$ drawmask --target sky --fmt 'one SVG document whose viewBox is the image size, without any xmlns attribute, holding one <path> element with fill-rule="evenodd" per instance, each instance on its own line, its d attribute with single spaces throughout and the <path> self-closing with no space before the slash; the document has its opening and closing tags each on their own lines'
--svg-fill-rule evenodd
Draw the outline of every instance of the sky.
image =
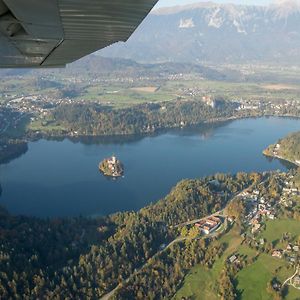
<svg viewBox="0 0 300 300">
<path fill-rule="evenodd" d="M 271 0 L 214 0 L 211 2 L 222 3 L 232 3 L 236 4 L 253 5 L 267 5 L 273 2 L 275 2 Z M 194 0 L 160 0 L 158 4 L 157 3 L 157 7 L 162 7 L 179 5 L 183 5 L 193 3 L 202 2 L 206 2 L 208 1 Z"/>
</svg>

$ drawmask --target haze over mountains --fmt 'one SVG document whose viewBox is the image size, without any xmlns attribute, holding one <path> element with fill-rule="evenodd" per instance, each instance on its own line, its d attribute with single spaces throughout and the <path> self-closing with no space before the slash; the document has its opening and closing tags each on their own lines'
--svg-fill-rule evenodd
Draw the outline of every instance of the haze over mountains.
<svg viewBox="0 0 300 300">
<path fill-rule="evenodd" d="M 142 62 L 162 62 L 166 61 L 187 62 L 226 62 L 230 63 L 237 62 L 298 62 L 300 53 L 300 6 L 299 1 L 291 0 L 282 0 L 268 7 L 258 6 L 247 6 L 227 4 L 216 4 L 211 2 L 201 3 L 195 5 L 179 6 L 172 8 L 162 8 L 151 13 L 126 44 L 122 43 L 116 44 L 99 52 L 104 56 L 127 58 Z"/>
</svg>

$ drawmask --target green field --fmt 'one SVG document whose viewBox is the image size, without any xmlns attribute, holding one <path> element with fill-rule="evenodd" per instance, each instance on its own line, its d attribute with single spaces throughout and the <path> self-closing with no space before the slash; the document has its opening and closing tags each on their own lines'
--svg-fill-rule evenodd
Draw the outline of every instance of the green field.
<svg viewBox="0 0 300 300">
<path fill-rule="evenodd" d="M 238 285 L 237 287 L 240 293 L 241 293 L 239 298 L 245 300 L 272 300 L 272 296 L 266 290 L 268 282 L 272 279 L 273 276 L 277 275 L 275 271 L 278 267 L 283 267 L 287 264 L 283 260 L 277 259 L 265 254 L 261 254 L 256 262 L 246 267 L 238 273 L 237 279 L 238 281 Z"/>
<path fill-rule="evenodd" d="M 176 90 L 180 95 L 180 89 L 185 88 L 197 89 L 203 91 L 203 94 L 208 94 L 216 96 L 224 97 L 230 99 L 245 99 L 254 100 L 263 98 L 264 99 L 269 99 L 273 101 L 285 99 L 300 99 L 300 90 L 299 86 L 291 84 L 292 85 L 286 85 L 278 83 L 276 84 L 272 84 L 268 82 L 263 83 L 247 82 L 236 82 L 220 81 L 198 80 L 190 80 L 188 81 L 170 81 L 166 83 L 165 89 L 171 89 Z"/>
<path fill-rule="evenodd" d="M 176 294 L 174 298 L 180 300 L 184 297 L 189 297 L 194 300 L 198 300 L 207 299 L 214 300 L 218 299 L 216 292 L 216 285 L 215 283 L 216 271 L 208 270 L 202 266 L 195 266 L 189 273 L 185 278 L 183 285 L 180 289 Z"/>
<path fill-rule="evenodd" d="M 37 95 L 61 97 L 65 89 L 70 92 L 74 91 L 74 95 L 70 96 L 74 100 L 82 100 L 103 103 L 118 108 L 128 107 L 139 103 L 170 101 L 175 100 L 179 97 L 185 99 L 199 99 L 204 95 L 210 95 L 218 97 L 223 97 L 232 100 L 257 100 L 261 99 L 274 101 L 279 100 L 300 99 L 300 90 L 298 82 L 300 78 L 296 72 L 289 74 L 288 70 L 271 70 L 269 74 L 282 72 L 282 81 L 278 79 L 271 81 L 267 79 L 269 75 L 263 80 L 256 80 L 255 78 L 241 82 L 237 80 L 225 81 L 210 80 L 201 78 L 196 74 L 188 79 L 176 79 L 172 80 L 162 79 L 148 79 L 116 82 L 108 79 L 107 82 L 93 82 L 86 79 L 79 83 L 69 83 L 72 78 L 56 76 L 47 80 L 40 82 L 36 76 L 30 75 L 18 78 L 12 77 L 5 78 L 0 84 L 0 89 L 4 94 L 15 95 Z M 295 79 L 287 84 L 284 76 L 290 76 Z M 147 91 L 147 87 L 158 87 L 154 92 Z M 189 95 L 189 89 L 196 93 L 193 95 Z M 52 85 L 47 85 L 48 80 Z"/>
<path fill-rule="evenodd" d="M 208 94 L 217 97 L 224 97 L 231 100 L 240 99 L 250 100 L 263 99 L 269 99 L 273 101 L 279 100 L 300 99 L 300 88 L 294 85 L 290 85 L 263 83 L 257 83 L 245 82 L 239 83 L 233 82 L 201 80 L 194 80 L 185 80 L 163 81 L 158 84 L 157 82 L 143 82 L 142 86 L 161 86 L 156 92 L 145 92 L 133 89 L 139 87 L 139 85 L 131 85 L 93 86 L 86 87 L 82 93 L 76 98 L 90 101 L 94 101 L 102 103 L 108 103 L 117 108 L 124 107 L 149 102 L 159 102 L 175 100 L 179 97 L 186 99 L 196 99 Z M 185 91 L 189 89 L 196 91 L 195 97 Z"/>
<path fill-rule="evenodd" d="M 271 295 L 266 292 L 267 285 L 273 277 L 277 277 L 281 282 L 283 282 L 294 273 L 294 269 L 289 266 L 284 260 L 272 257 L 266 254 L 261 254 L 256 262 L 240 271 L 237 276 L 238 284 L 237 288 L 242 293 L 239 295 L 239 299 L 246 300 L 262 300 L 273 299 Z M 300 291 L 292 287 L 288 287 L 288 292 L 283 299 L 288 300 L 293 300 L 300 299 Z"/>
<path fill-rule="evenodd" d="M 295 85 L 273 84 L 269 82 L 264 83 L 215 81 L 194 78 L 193 80 L 177 80 L 145 81 L 129 83 L 117 83 L 94 84 L 82 86 L 78 95 L 74 96 L 74 100 L 82 100 L 106 104 L 116 108 L 124 108 L 143 103 L 156 102 L 172 101 L 179 98 L 188 100 L 195 99 L 200 99 L 204 95 L 211 95 L 216 97 L 220 97 L 232 100 L 236 100 L 245 99 L 243 100 L 269 99 L 273 101 L 279 100 L 300 99 L 300 88 Z M 152 87 L 158 87 L 157 91 L 151 92 L 139 88 L 144 87 Z M 189 95 L 189 90 L 195 92 L 195 95 Z"/>
<path fill-rule="evenodd" d="M 186 276 L 182 285 L 174 297 L 174 300 L 180 300 L 184 297 L 189 297 L 194 300 L 210 300 L 219 299 L 217 292 L 217 282 L 220 274 L 225 264 L 226 259 L 233 253 L 237 253 L 251 259 L 259 253 L 255 250 L 250 248 L 247 245 L 241 244 L 242 239 L 236 230 L 232 229 L 220 239 L 220 243 L 224 243 L 228 246 L 222 256 L 216 260 L 212 268 L 208 269 L 201 265 L 195 266 Z M 294 269 L 290 267 L 286 261 L 282 259 L 274 258 L 271 255 L 262 253 L 255 262 L 241 270 L 236 277 L 237 281 L 238 299 L 243 300 L 272 300 L 272 296 L 266 290 L 268 282 L 275 276 L 282 282 L 294 273 Z M 299 222 L 294 220 L 282 219 L 278 219 L 273 221 L 268 221 L 266 229 L 261 235 L 268 241 L 274 241 L 285 232 L 289 232 L 294 236 L 298 236 L 300 232 Z M 293 300 L 300 299 L 300 292 L 289 286 L 288 293 L 284 299 Z"/>
<path fill-rule="evenodd" d="M 94 85 L 85 87 L 79 95 L 75 97 L 75 100 L 83 100 L 87 101 L 96 102 L 109 105 L 116 108 L 123 108 L 128 107 L 139 104 L 153 102 L 158 102 L 171 101 L 177 99 L 177 97 L 174 92 L 168 89 L 164 85 L 161 87 L 160 85 L 153 83 L 145 82 L 144 86 L 143 84 L 144 89 L 137 85 L 124 84 L 116 85 L 114 84 L 110 85 L 94 86 Z M 157 90 L 151 92 L 147 91 L 147 87 L 151 87 L 153 86 L 157 87 Z"/>
<path fill-rule="evenodd" d="M 266 223 L 266 230 L 262 232 L 261 237 L 265 238 L 268 242 L 278 242 L 278 240 L 282 237 L 284 233 L 289 233 L 291 234 L 293 238 L 298 238 L 300 235 L 300 228 L 299 221 L 291 219 L 278 219 L 274 220 L 268 220 Z"/>
<path fill-rule="evenodd" d="M 182 286 L 176 294 L 174 299 L 179 300 L 183 297 L 192 297 L 193 300 L 200 300 L 207 299 L 211 300 L 218 299 L 217 294 L 217 283 L 218 277 L 224 266 L 226 260 L 239 246 L 242 240 L 236 228 L 234 228 L 222 237 L 219 241 L 221 243 L 225 243 L 227 247 L 222 256 L 216 260 L 212 268 L 208 269 L 201 265 L 198 265 L 193 268 L 192 269 L 185 278 Z"/>
<path fill-rule="evenodd" d="M 33 131 L 42 131 L 46 133 L 51 133 L 52 131 L 56 132 L 59 131 L 63 131 L 67 129 L 61 125 L 56 125 L 55 123 L 51 124 L 48 124 L 45 126 L 44 127 L 41 120 L 37 120 L 35 121 L 34 121 L 29 124 L 28 123 L 27 129 L 29 129 Z"/>
</svg>

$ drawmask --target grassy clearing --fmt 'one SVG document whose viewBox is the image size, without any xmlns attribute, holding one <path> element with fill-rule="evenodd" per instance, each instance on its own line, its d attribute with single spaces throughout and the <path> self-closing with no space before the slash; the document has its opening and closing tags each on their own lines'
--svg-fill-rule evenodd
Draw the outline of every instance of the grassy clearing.
<svg viewBox="0 0 300 300">
<path fill-rule="evenodd" d="M 272 279 L 272 277 L 277 275 L 275 270 L 281 267 L 284 267 L 286 263 L 282 260 L 276 259 L 266 254 L 261 254 L 256 262 L 246 267 L 238 273 L 237 279 L 238 283 L 237 289 L 241 292 L 240 299 L 247 300 L 263 300 L 272 299 L 271 295 L 266 290 L 268 282 Z"/>
<path fill-rule="evenodd" d="M 282 282 L 294 273 L 294 269 L 289 266 L 284 260 L 274 258 L 269 255 L 265 254 L 261 254 L 256 262 L 246 267 L 238 273 L 237 277 L 238 283 L 237 287 L 240 293 L 239 298 L 237 299 L 248 300 L 273 300 L 272 296 L 266 290 L 268 282 L 274 277 L 276 277 Z M 288 293 L 284 299 L 289 300 L 295 300 L 300 297 L 300 293 L 295 289 L 289 286 Z"/>
<path fill-rule="evenodd" d="M 255 257 L 257 253 L 254 249 L 250 248 L 249 247 L 244 245 L 240 245 L 237 250 L 240 255 L 243 255 L 247 257 L 247 258 L 251 258 Z"/>
<path fill-rule="evenodd" d="M 288 289 L 288 295 L 283 299 L 288 300 L 299 300 L 300 298 L 300 291 L 294 288 L 289 286 Z"/>
<path fill-rule="evenodd" d="M 266 290 L 268 282 L 274 277 L 276 277 L 282 282 L 294 273 L 294 270 L 285 260 L 271 257 L 269 254 L 260 254 L 257 261 L 241 270 L 238 274 L 237 278 L 238 282 L 238 286 L 237 287 L 241 294 L 239 299 L 246 300 L 263 300 L 272 299 L 272 297 L 268 294 Z M 262 232 L 260 237 L 264 238 L 269 242 L 277 242 L 282 237 L 283 233 L 288 232 L 294 237 L 298 237 L 300 234 L 300 227 L 298 221 L 291 219 L 278 219 L 274 220 L 268 220 L 266 223 L 266 229 Z M 245 254 L 251 257 L 255 256 L 255 251 L 245 246 L 240 246 L 239 253 Z M 285 299 L 290 300 L 298 299 L 295 296 L 297 292 L 294 288 L 290 287 Z M 300 297 L 300 294 L 298 290 L 298 297 Z"/>
<path fill-rule="evenodd" d="M 294 238 L 297 238 L 300 234 L 300 229 L 299 222 L 295 220 L 291 219 L 277 219 L 275 220 L 268 220 L 266 223 L 266 230 L 262 232 L 261 237 L 265 238 L 268 242 L 275 242 L 279 240 L 282 236 L 283 234 L 287 232 L 291 234 Z"/>
<path fill-rule="evenodd" d="M 175 81 L 166 83 L 165 89 L 172 89 L 178 93 L 180 89 L 188 89 L 186 88 L 202 90 L 204 94 L 209 94 L 217 97 L 219 96 L 224 97 L 230 99 L 246 99 L 252 100 L 264 98 L 273 101 L 285 99 L 300 99 L 300 89 L 291 89 L 293 88 L 285 89 L 266 89 L 265 86 L 276 86 L 264 83 L 242 82 L 243 83 L 235 82 L 216 81 L 200 80 L 190 80 L 188 81 L 181 81 L 183 82 Z M 288 85 L 281 83 L 276 84 L 277 87 L 285 87 Z M 289 87 L 293 87 L 290 84 Z"/>
<path fill-rule="evenodd" d="M 93 86 L 87 87 L 83 93 L 76 98 L 90 101 L 94 101 L 102 103 L 108 103 L 117 108 L 122 107 L 127 107 L 141 103 L 154 102 L 171 101 L 177 99 L 177 97 L 182 97 L 185 99 L 196 99 L 187 92 L 188 88 L 197 92 L 196 98 L 201 98 L 202 95 L 210 94 L 217 97 L 220 96 L 230 99 L 258 99 L 263 98 L 275 100 L 280 99 L 297 98 L 300 94 L 300 90 L 288 90 L 266 89 L 261 84 L 248 82 L 242 83 L 202 80 L 198 80 L 182 80 L 154 82 L 142 82 L 140 86 L 133 86 L 130 84 L 125 84 L 106 86 Z M 158 90 L 156 88 L 160 86 Z"/>
<path fill-rule="evenodd" d="M 215 263 L 211 269 L 206 269 L 204 266 L 198 265 L 191 269 L 191 270 L 185 278 L 182 287 L 178 291 L 174 297 L 174 299 L 179 300 L 183 297 L 191 297 L 192 299 L 199 300 L 208 299 L 210 300 L 219 299 L 217 295 L 217 283 L 220 273 L 224 266 L 227 257 L 237 250 L 242 240 L 240 236 L 237 228 L 233 228 L 218 241 L 221 243 L 225 243 L 227 247 L 223 254 L 220 258 L 216 259 Z"/>
<path fill-rule="evenodd" d="M 66 130 L 66 128 L 60 125 L 50 124 L 48 124 L 45 126 L 44 127 L 41 120 L 36 120 L 38 121 L 31 122 L 27 127 L 27 129 L 29 129 L 33 131 L 41 131 L 45 132 L 60 131 Z"/>
<path fill-rule="evenodd" d="M 144 103 L 154 102 L 158 102 L 171 101 L 177 98 L 175 94 L 171 90 L 160 89 L 156 86 L 142 87 L 135 87 L 113 86 L 108 88 L 106 87 L 91 87 L 85 90 L 83 94 L 77 97 L 77 99 L 82 99 L 87 101 L 100 102 L 98 103 L 108 104 L 115 108 L 123 108 Z"/>
<path fill-rule="evenodd" d="M 290 85 L 284 84 L 268 84 L 270 85 L 265 85 L 262 87 L 268 90 L 273 90 L 277 91 L 286 90 L 299 90 L 299 86 Z"/>
<path fill-rule="evenodd" d="M 131 88 L 131 90 L 139 92 L 154 93 L 158 91 L 159 87 L 153 86 L 149 86 L 147 87 L 137 87 Z"/>
<path fill-rule="evenodd" d="M 236 253 L 247 256 L 249 259 L 253 258 L 258 254 L 256 250 L 252 249 L 245 245 L 241 245 L 242 239 L 237 228 L 233 228 L 218 241 L 226 244 L 227 248 L 221 257 L 217 259 L 211 269 L 207 269 L 203 266 L 199 265 L 195 266 L 188 274 L 185 278 L 183 284 L 174 297 L 174 300 L 179 300 L 183 297 L 189 297 L 194 300 L 210 299 L 209 300 L 219 299 L 217 295 L 217 284 L 219 276 L 225 264 L 226 259 L 233 253 Z M 238 273 L 236 278 L 238 283 L 237 288 L 241 294 L 238 299 L 245 300 L 271 300 L 272 296 L 266 290 L 268 282 L 275 276 L 282 282 L 287 278 L 293 274 L 294 270 L 287 262 L 282 259 L 273 258 L 271 255 L 262 253 L 254 263 L 246 267 Z M 280 234 L 287 231 L 296 234 L 300 231 L 299 224 L 293 220 L 280 220 L 268 221 L 266 230 L 262 235 L 269 241 L 276 240 Z M 300 292 L 290 286 L 288 294 L 285 299 L 290 300 L 294 300 L 300 297 Z"/>
<path fill-rule="evenodd" d="M 218 298 L 216 294 L 215 287 L 215 279 L 216 273 L 209 270 L 202 266 L 195 266 L 189 273 L 185 278 L 183 285 L 180 289 L 176 294 L 174 298 L 179 300 L 185 297 L 189 297 L 195 300 L 200 300 L 204 299 L 217 300 Z"/>
</svg>

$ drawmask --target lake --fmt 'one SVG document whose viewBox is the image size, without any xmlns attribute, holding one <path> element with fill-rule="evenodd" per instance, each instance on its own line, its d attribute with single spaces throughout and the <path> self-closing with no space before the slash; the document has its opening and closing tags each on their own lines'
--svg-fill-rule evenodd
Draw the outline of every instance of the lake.
<svg viewBox="0 0 300 300">
<path fill-rule="evenodd" d="M 178 181 L 187 178 L 197 178 L 218 172 L 235 173 L 239 171 L 261 171 L 281 169 L 286 171 L 286 166 L 278 160 L 270 160 L 262 155 L 262 150 L 288 133 L 300 130 L 300 120 L 284 118 L 273 118 L 267 118 L 238 120 L 220 125 L 170 131 L 156 136 L 144 137 L 131 137 L 127 140 L 123 138 L 117 142 L 113 139 L 95 139 L 87 138 L 80 141 L 71 141 L 67 139 L 60 141 L 50 141 L 42 140 L 30 143 L 28 152 L 20 157 L 7 164 L 0 166 L 0 181 L 3 191 L 0 201 L 0 205 L 5 206 L 11 213 L 43 217 L 90 215 L 102 215 L 127 210 L 136 210 L 165 196 Z M 117 180 L 111 180 L 104 177 L 98 170 L 99 162 L 114 153 L 125 165 L 125 177 Z"/>
</svg>

